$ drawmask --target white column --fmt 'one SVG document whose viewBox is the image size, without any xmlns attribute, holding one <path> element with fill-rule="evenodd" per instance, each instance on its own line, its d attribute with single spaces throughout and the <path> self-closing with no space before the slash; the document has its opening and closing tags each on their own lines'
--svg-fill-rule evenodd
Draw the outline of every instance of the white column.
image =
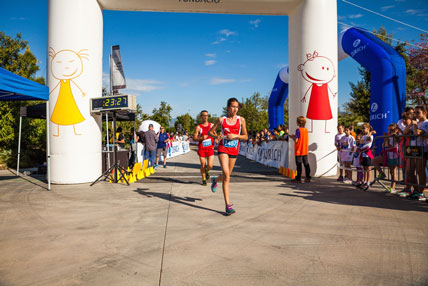
<svg viewBox="0 0 428 286">
<path fill-rule="evenodd" d="M 48 118 L 51 147 L 51 175 L 52 183 L 61 184 L 69 184 L 91 182 L 101 175 L 101 120 L 99 116 L 93 117 L 90 113 L 90 98 L 102 96 L 102 45 L 103 25 L 102 10 L 96 0 L 49 0 L 48 35 L 47 80 L 50 91 L 49 112 Z"/>
<path fill-rule="evenodd" d="M 289 34 L 290 52 L 289 56 L 290 62 L 289 113 L 290 134 L 294 134 L 297 127 L 296 118 L 301 115 L 307 118 L 306 126 L 310 132 L 313 122 L 313 129 L 309 136 L 309 160 L 313 176 L 331 176 L 336 174 L 336 153 L 334 145 L 334 137 L 336 133 L 337 119 L 337 95 L 332 95 L 338 91 L 337 84 L 338 67 L 337 62 L 337 11 L 336 0 L 303 0 L 290 16 Z M 322 91 L 321 85 L 326 83 L 328 87 L 328 101 L 325 100 L 325 96 L 318 96 L 311 94 L 313 87 L 316 82 Z M 290 145 L 289 166 L 295 170 L 294 143 Z M 332 119 L 327 120 L 327 134 L 325 130 L 326 119 L 311 120 L 306 117 L 319 116 L 325 118 L 330 108 L 332 115 Z M 308 115 L 308 108 L 312 100 L 312 109 Z M 301 101 L 307 91 L 305 103 Z M 332 74 L 331 68 L 335 68 Z M 318 94 L 323 94 L 321 90 Z M 319 101 L 315 102 L 318 97 Z"/>
</svg>

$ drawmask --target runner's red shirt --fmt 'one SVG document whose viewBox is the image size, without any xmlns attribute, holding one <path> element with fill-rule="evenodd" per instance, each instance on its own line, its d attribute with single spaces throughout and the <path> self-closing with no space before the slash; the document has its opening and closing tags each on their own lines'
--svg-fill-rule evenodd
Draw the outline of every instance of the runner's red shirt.
<svg viewBox="0 0 428 286">
<path fill-rule="evenodd" d="M 230 140 L 226 138 L 223 138 L 224 139 L 219 142 L 218 152 L 221 153 L 219 152 L 225 153 L 229 155 L 238 155 L 239 151 L 239 139 Z M 221 130 L 222 134 L 224 137 L 228 135 L 229 134 L 233 134 L 240 135 L 241 129 L 240 116 L 237 116 L 236 121 L 235 123 L 231 125 L 227 123 L 226 117 L 223 117 L 221 125 Z"/>
<path fill-rule="evenodd" d="M 208 138 L 204 140 L 199 142 L 199 150 L 206 149 L 214 149 L 214 140 L 212 137 L 208 137 Z M 205 135 L 208 135 L 209 130 L 211 129 L 213 124 L 211 123 L 210 123 L 206 126 L 201 125 L 203 124 L 199 124 L 201 138 L 202 137 Z"/>
</svg>

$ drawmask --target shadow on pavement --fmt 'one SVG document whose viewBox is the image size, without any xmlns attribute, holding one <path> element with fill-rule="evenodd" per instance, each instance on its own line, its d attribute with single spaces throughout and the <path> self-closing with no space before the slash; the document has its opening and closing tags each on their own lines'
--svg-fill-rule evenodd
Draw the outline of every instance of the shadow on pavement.
<svg viewBox="0 0 428 286">
<path fill-rule="evenodd" d="M 201 166 L 200 164 L 187 163 L 179 162 L 172 162 L 168 163 L 172 166 L 181 167 L 192 169 L 196 169 L 199 170 Z M 214 166 L 212 170 L 217 171 L 221 171 L 221 168 L 218 166 Z"/>
<path fill-rule="evenodd" d="M 289 197 L 296 197 L 314 201 L 335 204 L 376 208 L 391 209 L 405 211 L 415 211 L 428 212 L 428 203 L 416 201 L 400 198 L 394 195 L 381 192 L 379 188 L 373 187 L 367 191 L 364 191 L 353 186 L 335 182 L 324 182 L 320 183 L 317 181 L 309 183 L 299 184 L 293 184 L 288 181 L 288 182 L 277 187 L 285 187 L 294 189 L 293 193 L 278 193 L 278 195 Z"/>
<path fill-rule="evenodd" d="M 148 182 L 161 181 L 162 181 L 170 183 L 189 184 L 193 184 L 200 185 L 202 184 L 198 182 L 193 179 L 187 181 L 179 180 L 175 178 L 173 178 L 162 176 L 152 176 L 154 177 L 149 177 L 144 180 L 148 180 Z M 146 182 L 147 184 L 147 181 Z"/>
<path fill-rule="evenodd" d="M 48 183 L 46 177 L 46 175 L 34 174 L 32 174 L 28 176 L 21 175 L 17 176 L 16 175 L 12 173 L 12 170 L 8 170 L 12 175 L 0 176 L 0 181 L 6 180 L 21 179 L 27 182 L 44 189 L 47 190 L 48 190 L 47 186 L 43 185 Z"/>
<path fill-rule="evenodd" d="M 188 203 L 191 202 L 202 201 L 202 199 L 190 197 L 183 197 L 175 196 L 172 194 L 165 193 L 147 192 L 146 189 L 139 188 L 133 191 L 150 198 L 155 197 L 169 201 L 200 209 L 217 213 L 224 215 L 226 214 L 223 212 L 204 207 Z"/>
</svg>

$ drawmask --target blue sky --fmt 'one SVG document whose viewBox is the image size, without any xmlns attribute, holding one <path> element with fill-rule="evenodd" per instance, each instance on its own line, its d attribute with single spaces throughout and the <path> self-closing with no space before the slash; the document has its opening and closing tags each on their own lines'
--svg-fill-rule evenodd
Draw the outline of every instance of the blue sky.
<svg viewBox="0 0 428 286">
<path fill-rule="evenodd" d="M 137 102 L 142 105 L 144 112 L 151 114 L 153 108 L 159 106 L 160 101 L 166 101 L 173 106 L 172 117 L 189 112 L 194 117 L 201 109 L 207 109 L 211 113 L 219 115 L 228 97 L 246 98 L 259 91 L 264 96 L 269 95 L 280 68 L 288 63 L 288 16 L 226 15 L 109 11 L 104 11 L 103 76 L 108 86 L 108 58 L 111 45 L 120 45 L 123 63 L 128 89 L 121 92 L 139 96 Z M 3 0 L 0 6 L 0 30 L 11 36 L 21 32 L 23 38 L 29 42 L 30 48 L 39 60 L 41 69 L 37 75 L 45 76 L 46 70 L 47 24 L 47 0 Z M 382 25 L 397 39 L 417 42 L 422 32 L 371 13 L 342 1 L 338 0 L 338 21 L 342 23 L 357 26 L 368 30 L 377 29 Z M 428 0 L 351 0 L 351 2 L 428 31 Z M 339 62 L 339 106 L 349 100 L 350 87 L 348 82 L 355 82 L 360 79 L 358 71 L 359 66 L 351 57 Z M 338 30 L 342 29 L 343 25 L 339 23 Z"/>
</svg>

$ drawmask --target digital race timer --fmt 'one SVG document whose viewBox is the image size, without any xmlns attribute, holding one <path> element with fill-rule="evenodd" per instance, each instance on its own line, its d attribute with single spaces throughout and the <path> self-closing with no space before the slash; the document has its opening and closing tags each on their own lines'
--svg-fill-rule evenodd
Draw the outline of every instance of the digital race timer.
<svg viewBox="0 0 428 286">
<path fill-rule="evenodd" d="M 91 98 L 91 112 L 113 111 L 116 110 L 136 110 L 136 97 L 128 95 L 121 95 L 117 96 L 110 96 L 98 98 Z"/>
</svg>

